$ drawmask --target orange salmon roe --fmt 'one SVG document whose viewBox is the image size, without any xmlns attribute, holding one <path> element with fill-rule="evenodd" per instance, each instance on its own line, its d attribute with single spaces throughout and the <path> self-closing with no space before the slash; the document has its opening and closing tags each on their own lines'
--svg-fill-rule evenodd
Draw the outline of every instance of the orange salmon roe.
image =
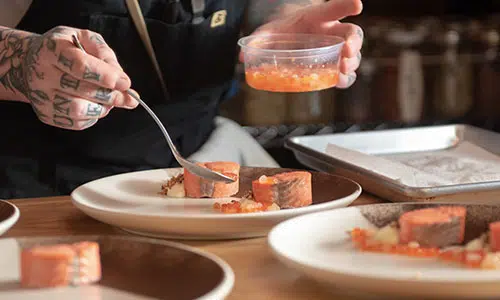
<svg viewBox="0 0 500 300">
<path fill-rule="evenodd" d="M 392 254 L 409 256 L 416 257 L 437 257 L 439 254 L 439 249 L 435 248 L 413 247 L 404 244 L 390 245 L 380 243 L 372 242 L 368 239 L 369 235 L 367 231 L 359 228 L 356 228 L 350 232 L 351 238 L 356 248 L 362 251 L 371 252 L 375 252 Z"/>
<path fill-rule="evenodd" d="M 461 250 L 445 250 L 447 251 L 442 251 L 439 255 L 439 259 L 445 261 L 450 262 L 461 263 L 464 261 L 465 257 L 465 251 Z"/>
<path fill-rule="evenodd" d="M 435 257 L 443 261 L 454 262 L 462 265 L 468 268 L 481 268 L 481 264 L 486 254 L 486 250 L 466 251 L 463 249 L 453 249 L 442 251 L 437 248 L 411 247 L 405 244 L 389 245 L 369 241 L 369 234 L 367 230 L 355 228 L 350 233 L 351 239 L 356 248 L 361 251 L 402 255 L 414 257 Z"/>
<path fill-rule="evenodd" d="M 243 213 L 262 212 L 266 211 L 268 209 L 269 205 L 257 202 L 255 202 L 255 205 L 247 206 L 242 206 L 240 202 L 235 200 L 230 201 L 232 202 L 220 204 L 219 202 L 214 203 L 213 208 L 217 211 L 224 213 L 230 214 L 235 213 Z"/>
<path fill-rule="evenodd" d="M 285 66 L 281 65 L 277 67 L 271 64 L 263 64 L 257 67 L 249 67 L 245 72 L 247 84 L 255 89 L 274 92 L 305 92 L 316 91 L 330 88 L 335 86 L 338 81 L 338 71 L 337 67 L 329 66 L 322 68 L 310 68 L 298 66 Z"/>
<path fill-rule="evenodd" d="M 439 258 L 444 261 L 454 262 L 465 266 L 469 268 L 480 268 L 483 260 L 486 255 L 486 250 L 468 251 L 461 249 L 459 250 L 450 250 L 444 251 L 440 253 Z"/>
</svg>

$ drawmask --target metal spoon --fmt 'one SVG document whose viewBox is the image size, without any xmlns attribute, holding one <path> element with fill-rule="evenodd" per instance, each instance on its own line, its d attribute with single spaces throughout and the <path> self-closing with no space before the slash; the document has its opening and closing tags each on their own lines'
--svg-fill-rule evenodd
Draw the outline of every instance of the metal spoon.
<svg viewBox="0 0 500 300">
<path fill-rule="evenodd" d="M 178 152 L 167 131 L 160 120 L 156 115 L 149 107 L 149 106 L 130 90 L 127 90 L 127 93 L 139 102 L 143 107 L 151 116 L 157 124 L 164 136 L 175 158 L 180 165 L 185 168 L 190 172 L 200 177 L 213 181 L 220 181 L 228 183 L 232 183 L 236 180 L 232 178 L 206 168 L 199 166 L 192 162 L 182 157 L 182 155 Z M 83 47 L 79 41 L 76 35 L 72 35 L 73 43 L 84 52 L 87 53 Z"/>
</svg>

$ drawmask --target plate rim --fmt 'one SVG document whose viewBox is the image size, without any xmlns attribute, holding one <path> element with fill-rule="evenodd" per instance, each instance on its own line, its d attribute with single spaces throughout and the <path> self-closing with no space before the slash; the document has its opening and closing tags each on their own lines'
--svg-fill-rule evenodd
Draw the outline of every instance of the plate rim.
<svg viewBox="0 0 500 300">
<path fill-rule="evenodd" d="M 348 276 L 352 278 L 358 278 L 366 280 L 376 280 L 380 282 L 385 282 L 389 281 L 413 284 L 448 284 L 452 283 L 461 284 L 475 284 L 499 282 L 498 278 L 487 279 L 473 276 L 469 278 L 450 278 L 446 277 L 434 278 L 421 277 L 417 278 L 408 278 L 390 277 L 373 274 L 360 274 L 355 272 L 344 270 L 336 270 L 316 264 L 311 264 L 288 255 L 282 251 L 276 242 L 276 235 L 283 231 L 290 224 L 298 222 L 304 223 L 304 219 L 313 219 L 319 216 L 333 214 L 339 214 L 346 210 L 357 210 L 358 206 L 354 206 L 316 212 L 295 217 L 281 222 L 273 227 L 269 232 L 267 236 L 267 243 L 271 251 L 276 258 L 284 263 L 285 260 L 287 265 L 299 265 L 304 269 L 310 269 L 328 273 L 338 276 Z M 362 205 L 365 206 L 390 206 L 413 205 L 436 205 L 451 204 L 448 202 L 425 203 L 417 202 L 405 202 L 403 203 L 385 203 Z M 308 273 L 294 267 L 296 271 L 307 274 Z M 460 205 L 462 204 L 450 203 L 453 205 Z M 484 204 L 483 206 L 496 206 Z M 484 273 L 487 274 L 487 269 Z M 468 204 L 469 206 L 474 204 Z"/>
<path fill-rule="evenodd" d="M 14 204 L 4 199 L 0 199 L 0 205 L 7 205 L 13 208 L 13 213 L 9 215 L 6 219 L 0 221 L 0 227 L 4 227 L 5 229 L 5 233 L 11 229 L 18 221 L 20 217 L 20 211 L 18 207 Z M 0 237 L 1 239 L 1 234 Z"/>
<path fill-rule="evenodd" d="M 0 240 L 14 240 L 17 242 L 18 239 L 55 239 L 68 237 L 72 237 L 80 239 L 104 237 L 109 238 L 131 240 L 161 245 L 193 253 L 208 259 L 217 265 L 223 272 L 223 279 L 215 287 L 207 293 L 195 299 L 196 300 L 215 300 L 222 296 L 222 299 L 226 298 L 233 290 L 235 282 L 235 273 L 231 266 L 223 259 L 217 255 L 205 250 L 201 249 L 178 242 L 139 236 L 134 236 L 114 234 L 79 234 L 75 235 L 61 235 L 24 236 L 8 237 L 0 238 Z"/>
<path fill-rule="evenodd" d="M 346 196 L 321 203 L 304 207 L 275 211 L 257 212 L 253 213 L 235 214 L 212 214 L 190 213 L 165 213 L 161 215 L 154 215 L 154 217 L 165 218 L 192 219 L 200 220 L 205 219 L 219 219 L 232 220 L 230 219 L 265 218 L 294 216 L 297 214 L 307 214 L 316 212 L 317 210 L 334 209 L 332 206 L 338 202 L 344 202 L 349 198 L 353 198 L 352 202 L 360 196 L 363 190 L 360 184 L 353 180 L 339 175 L 323 172 L 307 170 L 308 172 L 319 173 L 323 173 L 326 175 L 335 177 L 345 181 L 351 182 L 356 188 L 353 192 Z M 73 204 L 81 210 L 86 209 L 90 209 L 95 211 L 129 216 L 152 217 L 150 213 L 136 212 L 118 211 L 114 209 L 96 207 L 92 205 L 87 205 L 77 199 L 79 189 L 96 182 L 108 179 L 132 174 L 154 172 L 164 170 L 182 170 L 182 168 L 157 168 L 155 169 L 122 173 L 101 178 L 90 181 L 79 186 L 71 192 L 70 197 Z M 276 169 L 272 167 L 268 169 Z"/>
</svg>

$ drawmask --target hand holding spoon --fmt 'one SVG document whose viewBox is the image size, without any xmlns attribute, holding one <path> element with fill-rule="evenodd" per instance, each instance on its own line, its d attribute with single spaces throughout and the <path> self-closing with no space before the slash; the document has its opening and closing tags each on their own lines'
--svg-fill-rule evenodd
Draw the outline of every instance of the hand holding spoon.
<svg viewBox="0 0 500 300">
<path fill-rule="evenodd" d="M 232 178 L 204 167 L 202 167 L 184 158 L 179 152 L 176 148 L 169 135 L 167 131 L 160 120 L 144 101 L 143 101 L 134 93 L 130 90 L 127 90 L 127 93 L 139 102 L 143 107 L 151 116 L 157 124 L 164 136 L 175 158 L 179 164 L 190 172 L 198 176 L 208 180 L 215 181 L 221 181 L 227 183 L 231 183 L 236 180 Z M 76 35 L 72 35 L 73 43 L 84 52 L 87 53 L 83 47 L 79 41 Z"/>
</svg>

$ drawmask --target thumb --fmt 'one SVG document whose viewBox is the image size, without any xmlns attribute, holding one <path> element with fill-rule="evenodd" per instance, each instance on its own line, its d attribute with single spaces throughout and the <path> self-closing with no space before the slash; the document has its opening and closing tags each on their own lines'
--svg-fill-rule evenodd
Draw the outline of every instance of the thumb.
<svg viewBox="0 0 500 300">
<path fill-rule="evenodd" d="M 361 0 L 331 0 L 323 4 L 311 6 L 305 9 L 303 16 L 310 22 L 319 23 L 329 22 L 335 20 L 341 20 L 347 17 L 352 16 L 359 15 L 363 9 L 363 5 Z"/>
</svg>

